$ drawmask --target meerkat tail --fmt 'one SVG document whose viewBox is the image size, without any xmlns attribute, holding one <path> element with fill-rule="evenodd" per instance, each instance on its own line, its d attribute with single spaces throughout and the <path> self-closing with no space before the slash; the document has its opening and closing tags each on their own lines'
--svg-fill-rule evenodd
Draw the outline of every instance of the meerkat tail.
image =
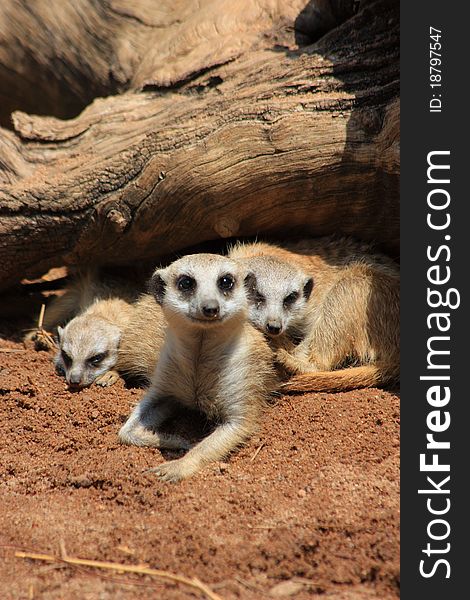
<svg viewBox="0 0 470 600">
<path fill-rule="evenodd" d="M 346 391 L 358 388 L 371 387 L 379 386 L 397 379 L 397 369 L 385 369 L 376 365 L 364 365 L 366 366 L 351 367 L 334 371 L 322 371 L 300 374 L 293 377 L 280 385 L 279 391 L 287 393 L 328 392 L 337 392 Z"/>
</svg>

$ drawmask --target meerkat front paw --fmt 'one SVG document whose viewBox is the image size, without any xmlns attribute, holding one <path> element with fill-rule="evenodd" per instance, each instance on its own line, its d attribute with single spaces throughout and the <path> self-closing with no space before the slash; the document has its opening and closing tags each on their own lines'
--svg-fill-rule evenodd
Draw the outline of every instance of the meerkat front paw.
<svg viewBox="0 0 470 600">
<path fill-rule="evenodd" d="M 95 383 L 100 386 L 104 387 L 113 386 L 120 378 L 120 374 L 116 371 L 110 370 L 99 376 L 95 379 Z"/>
<path fill-rule="evenodd" d="M 155 473 L 158 477 L 164 481 L 175 483 L 180 481 L 190 476 L 195 472 L 193 469 L 189 469 L 187 463 L 184 458 L 166 462 L 154 468 L 150 469 L 150 471 Z"/>
</svg>

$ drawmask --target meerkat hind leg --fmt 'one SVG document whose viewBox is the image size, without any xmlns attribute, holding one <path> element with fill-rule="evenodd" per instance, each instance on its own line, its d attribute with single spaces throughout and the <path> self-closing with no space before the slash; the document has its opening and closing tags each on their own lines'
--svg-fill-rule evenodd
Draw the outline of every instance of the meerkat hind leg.
<svg viewBox="0 0 470 600">
<path fill-rule="evenodd" d="M 155 399 L 147 395 L 134 410 L 119 432 L 119 437 L 122 443 L 139 446 L 145 446 L 170 449 L 188 449 L 192 446 L 189 441 L 178 435 L 161 432 L 158 431 L 159 426 L 173 414 L 175 410 L 174 400 L 168 399 Z"/>
<path fill-rule="evenodd" d="M 220 425 L 208 436 L 197 444 L 182 457 L 173 461 L 170 461 L 151 469 L 160 478 L 166 481 L 173 482 L 177 482 L 194 474 L 207 464 L 222 459 L 246 439 L 250 432 L 245 425 L 239 422 L 230 421 Z"/>
</svg>

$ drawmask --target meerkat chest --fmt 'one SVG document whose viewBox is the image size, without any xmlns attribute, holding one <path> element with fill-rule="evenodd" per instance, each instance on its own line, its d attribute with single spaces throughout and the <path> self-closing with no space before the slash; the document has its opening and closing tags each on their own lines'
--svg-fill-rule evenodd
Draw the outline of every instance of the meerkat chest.
<svg viewBox="0 0 470 600">
<path fill-rule="evenodd" d="M 207 414 L 214 417 L 225 413 L 227 406 L 227 398 L 234 390 L 227 390 L 227 382 L 244 376 L 244 362 L 240 358 L 240 350 L 236 340 L 225 344 L 222 337 L 220 341 L 212 339 L 208 336 L 201 335 L 197 340 L 188 340 L 184 343 L 174 344 L 167 348 L 161 359 L 160 378 L 160 385 L 164 394 L 173 396 L 185 405 L 198 408 Z"/>
</svg>

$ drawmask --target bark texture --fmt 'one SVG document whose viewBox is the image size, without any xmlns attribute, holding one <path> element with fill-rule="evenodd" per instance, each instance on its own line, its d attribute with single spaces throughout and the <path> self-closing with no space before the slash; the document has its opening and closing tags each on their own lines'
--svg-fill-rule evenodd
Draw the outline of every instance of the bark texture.
<svg viewBox="0 0 470 600">
<path fill-rule="evenodd" d="M 54 266 L 79 263 L 128 264 L 138 261 L 157 261 L 165 255 L 202 242 L 240 236 L 269 236 L 320 235 L 339 232 L 377 242 L 393 255 L 398 252 L 399 144 L 399 17 L 397 2 L 368 2 L 353 16 L 353 2 L 331 2 L 228 0 L 140 2 L 137 9 L 120 0 L 66 2 L 55 0 L 56 10 L 45 7 L 55 3 L 4 0 L 0 9 L 0 86 L 4 111 L 19 107 L 56 116 L 37 116 L 16 110 L 12 116 L 13 130 L 0 129 L 0 287 L 8 287 L 25 276 L 34 277 Z M 312 43 L 327 27 L 318 15 L 329 14 L 331 31 Z M 25 33 L 34 27 L 41 33 L 36 41 Z M 62 121 L 57 116 L 67 117 L 86 105 L 79 115 Z M 34 90 L 26 105 L 27 89 Z"/>
</svg>

